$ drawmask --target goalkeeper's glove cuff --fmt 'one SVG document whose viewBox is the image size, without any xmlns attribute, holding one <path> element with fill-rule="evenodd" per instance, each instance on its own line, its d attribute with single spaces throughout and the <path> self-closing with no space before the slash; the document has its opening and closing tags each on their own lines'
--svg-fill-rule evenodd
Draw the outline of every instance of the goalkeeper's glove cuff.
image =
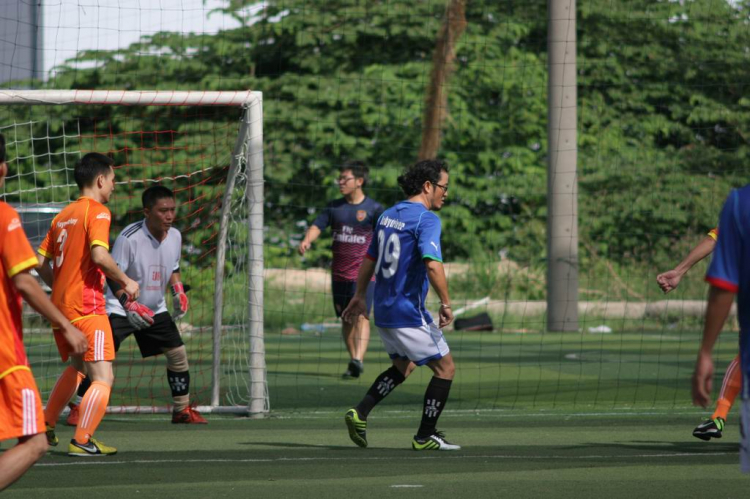
<svg viewBox="0 0 750 499">
<path fill-rule="evenodd" d="M 171 287 L 173 298 L 173 320 L 177 321 L 185 315 L 189 307 L 189 301 L 185 291 L 183 283 L 178 281 L 174 284 Z"/>
</svg>

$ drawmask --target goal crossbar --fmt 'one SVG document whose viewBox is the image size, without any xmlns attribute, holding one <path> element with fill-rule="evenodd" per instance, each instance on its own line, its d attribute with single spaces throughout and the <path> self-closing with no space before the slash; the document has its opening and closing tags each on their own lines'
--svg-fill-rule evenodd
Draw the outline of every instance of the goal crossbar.
<svg viewBox="0 0 750 499">
<path fill-rule="evenodd" d="M 149 90 L 137 91 L 101 90 L 0 90 L 0 104 L 27 105 L 63 105 L 68 104 L 150 106 L 240 106 L 261 98 L 262 92 L 244 91 L 165 91 Z"/>
</svg>

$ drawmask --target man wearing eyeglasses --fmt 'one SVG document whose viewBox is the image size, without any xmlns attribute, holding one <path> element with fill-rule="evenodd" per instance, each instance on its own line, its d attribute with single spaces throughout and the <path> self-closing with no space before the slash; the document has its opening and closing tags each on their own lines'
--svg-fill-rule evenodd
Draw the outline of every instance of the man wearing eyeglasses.
<svg viewBox="0 0 750 499">
<path fill-rule="evenodd" d="M 455 364 L 441 329 L 453 322 L 453 316 L 441 249 L 441 222 L 436 213 L 442 209 L 448 194 L 448 166 L 443 160 L 421 160 L 405 170 L 397 180 L 407 199 L 387 209 L 378 221 L 375 235 L 360 270 L 356 293 L 342 316 L 345 321 L 351 321 L 365 312 L 365 290 L 372 276 L 376 275 L 375 298 L 375 322 L 386 351 L 392 360 L 392 366 L 378 376 L 360 402 L 345 413 L 345 420 L 350 438 L 358 446 L 367 448 L 367 424 L 369 413 L 419 366 L 427 366 L 434 372 L 425 392 L 421 424 L 412 441 L 412 448 L 417 451 L 433 450 L 452 451 L 462 448 L 447 441 L 443 432 L 437 431 L 437 421 L 445 407 L 455 373 Z M 436 324 L 425 305 L 430 283 L 440 302 Z"/>
<path fill-rule="evenodd" d="M 332 246 L 332 291 L 335 313 L 339 318 L 348 305 L 355 292 L 358 272 L 371 241 L 376 223 L 384 208 L 378 203 L 367 197 L 363 191 L 368 179 L 369 169 L 362 161 L 349 161 L 342 166 L 339 173 L 338 184 L 339 190 L 343 197 L 330 202 L 315 220 L 307 232 L 298 249 L 300 255 L 304 255 L 323 230 L 330 226 L 332 230 L 333 241 Z M 361 314 L 356 321 L 342 323 L 342 335 L 351 360 L 343 378 L 358 378 L 364 370 L 363 361 L 369 343 L 370 331 L 369 319 Z M 374 277 L 368 288 L 367 297 L 367 313 L 372 308 Z"/>
</svg>

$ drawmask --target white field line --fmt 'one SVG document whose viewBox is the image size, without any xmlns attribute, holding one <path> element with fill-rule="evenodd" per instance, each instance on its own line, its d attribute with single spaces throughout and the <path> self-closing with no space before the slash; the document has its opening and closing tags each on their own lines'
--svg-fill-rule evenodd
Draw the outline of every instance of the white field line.
<svg viewBox="0 0 750 499">
<path fill-rule="evenodd" d="M 527 412 L 507 410 L 488 410 L 446 410 L 441 413 L 441 417 L 489 416 L 501 418 L 538 418 L 587 417 L 624 417 L 665 416 L 700 415 L 698 409 L 690 410 L 686 409 L 678 410 L 631 411 L 619 412 L 549 412 L 545 411 L 533 412 Z M 315 411 L 311 412 L 302 412 L 285 415 L 272 414 L 268 419 L 293 419 L 302 418 L 306 419 L 327 418 L 331 415 L 338 416 L 343 411 Z M 376 416 L 378 419 L 399 418 L 409 414 L 419 413 L 419 406 L 415 405 L 415 410 L 392 410 L 379 412 Z"/>
<path fill-rule="evenodd" d="M 707 453 L 669 453 L 626 455 L 595 455 L 573 456 L 567 455 L 555 456 L 501 455 L 471 455 L 398 457 L 399 461 L 423 461 L 447 459 L 461 460 L 476 459 L 517 460 L 586 460 L 643 459 L 684 457 L 688 458 L 695 457 L 700 458 L 730 455 L 736 455 L 736 453 L 721 452 Z M 120 465 L 147 464 L 145 465 L 158 464 L 223 463 L 270 463 L 303 462 L 325 462 L 352 461 L 351 457 L 299 457 L 297 458 L 251 459 L 202 459 L 126 460 L 111 461 L 107 459 L 103 460 L 96 460 L 74 461 L 63 463 L 36 463 L 35 467 L 46 467 Z M 370 461 L 394 461 L 394 456 L 382 457 L 357 457 L 355 462 Z"/>
</svg>

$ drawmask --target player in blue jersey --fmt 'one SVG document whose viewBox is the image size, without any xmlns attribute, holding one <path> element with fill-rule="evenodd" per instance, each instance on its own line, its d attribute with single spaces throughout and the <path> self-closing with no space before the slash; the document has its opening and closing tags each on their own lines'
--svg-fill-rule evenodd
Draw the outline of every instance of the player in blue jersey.
<svg viewBox="0 0 750 499">
<path fill-rule="evenodd" d="M 441 242 L 441 221 L 434 212 L 441 210 L 447 196 L 449 175 L 447 165 L 439 160 L 423 160 L 409 167 L 397 181 L 408 198 L 385 211 L 378 221 L 375 235 L 359 272 L 356 294 L 343 314 L 344 320 L 352 321 L 366 312 L 366 291 L 372 276 L 376 277 L 374 304 L 376 325 L 393 365 L 378 376 L 360 403 L 346 412 L 345 419 L 351 440 L 360 447 L 368 446 L 366 435 L 367 418 L 371 410 L 409 376 L 416 366 L 427 365 L 434 373 L 425 393 L 421 424 L 412 442 L 413 450 L 459 450 L 460 446 L 449 443 L 436 428 L 438 419 L 446 404 L 455 371 L 454 363 L 441 329 L 453 321 L 447 282 L 442 261 Z M 439 324 L 435 324 L 424 304 L 430 283 L 440 299 Z"/>
<path fill-rule="evenodd" d="M 741 440 L 740 463 L 743 472 L 750 472 L 750 386 L 748 382 L 750 375 L 750 215 L 750 184 L 740 189 L 731 192 L 722 210 L 719 226 L 718 238 L 713 257 L 705 278 L 711 286 L 709 294 L 702 340 L 692 380 L 692 399 L 694 404 L 705 407 L 709 404 L 714 367 L 712 356 L 712 350 L 736 296 L 740 328 L 740 353 L 743 378 L 742 385 Z"/>
<path fill-rule="evenodd" d="M 341 167 L 338 180 L 339 190 L 343 197 L 329 203 L 308 230 L 298 249 L 300 255 L 304 255 L 311 245 L 328 226 L 332 227 L 332 292 L 335 312 L 339 318 L 355 293 L 358 272 L 371 241 L 375 223 L 384 210 L 382 206 L 364 194 L 363 189 L 367 182 L 369 171 L 366 165 L 359 161 L 349 161 Z M 351 359 L 343 378 L 358 378 L 364 370 L 363 363 L 370 337 L 370 324 L 366 317 L 360 316 L 357 321 L 350 323 L 342 322 L 342 335 Z M 367 309 L 369 313 L 372 303 L 372 285 L 369 285 L 367 297 Z"/>
</svg>

